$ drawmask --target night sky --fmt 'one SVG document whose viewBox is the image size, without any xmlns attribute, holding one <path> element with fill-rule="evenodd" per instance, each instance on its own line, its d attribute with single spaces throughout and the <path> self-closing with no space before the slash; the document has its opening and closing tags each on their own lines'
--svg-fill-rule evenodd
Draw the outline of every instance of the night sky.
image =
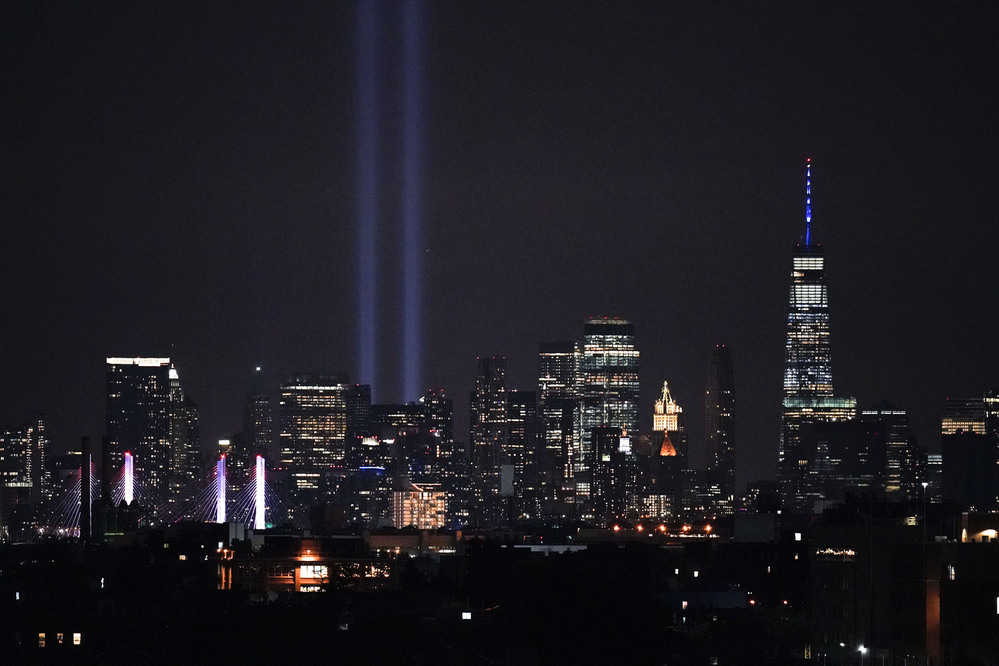
<svg viewBox="0 0 999 666">
<path fill-rule="evenodd" d="M 775 475 L 790 256 L 804 225 L 804 158 L 813 159 L 813 234 L 826 247 L 835 391 L 867 405 L 884 398 L 910 411 L 922 444 L 937 449 L 939 414 L 945 397 L 973 397 L 999 382 L 997 163 L 997 8 L 995 3 L 438 3 L 424 6 L 423 381 L 454 396 L 458 434 L 467 439 L 467 403 L 478 355 L 506 355 L 511 388 L 536 389 L 538 342 L 580 337 L 587 316 L 620 315 L 635 321 L 641 358 L 643 427 L 650 428 L 652 403 L 664 378 L 685 410 L 695 462 L 701 463 L 704 388 L 711 346 L 723 342 L 733 350 L 741 482 Z M 201 412 L 203 441 L 212 442 L 239 429 L 243 396 L 258 364 L 273 384 L 295 371 L 357 371 L 357 102 L 355 8 L 351 4 L 230 2 L 8 2 L 0 5 L 0 332 L 0 424 L 17 425 L 32 409 L 46 412 L 56 447 L 66 448 L 82 434 L 103 435 L 105 356 L 171 356 Z M 379 373 L 373 390 L 379 403 L 412 399 L 401 390 L 401 5 L 381 4 L 380 132 Z"/>
</svg>

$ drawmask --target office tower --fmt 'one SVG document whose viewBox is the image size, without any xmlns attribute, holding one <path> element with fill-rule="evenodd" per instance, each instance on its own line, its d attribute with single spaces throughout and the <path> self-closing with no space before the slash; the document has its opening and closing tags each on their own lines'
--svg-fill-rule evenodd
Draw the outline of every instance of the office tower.
<svg viewBox="0 0 999 666">
<path fill-rule="evenodd" d="M 927 500 L 931 503 L 941 503 L 943 500 L 943 456 L 939 453 L 927 453 L 926 458 L 926 478 L 927 486 L 923 491 L 926 495 Z"/>
<path fill-rule="evenodd" d="M 249 469 L 256 455 L 262 455 L 270 459 L 274 433 L 274 416 L 269 395 L 261 389 L 253 391 L 247 394 L 244 405 L 243 431 L 245 438 L 245 451 L 241 451 L 238 463 L 242 469 Z"/>
<path fill-rule="evenodd" d="M 171 432 L 171 453 L 169 486 L 171 493 L 170 501 L 175 502 L 186 495 L 188 490 L 194 487 L 199 478 L 201 470 L 201 462 L 199 416 L 197 406 L 184 391 L 176 372 L 171 372 L 170 377 Z"/>
<path fill-rule="evenodd" d="M 346 393 L 346 400 L 347 420 L 346 429 L 349 445 L 354 445 L 365 437 L 371 435 L 371 412 L 372 408 L 371 387 L 366 384 L 350 384 Z"/>
<path fill-rule="evenodd" d="M 579 387 L 581 352 L 579 344 L 574 341 L 557 341 L 548 343 L 541 343 L 539 350 L 539 371 L 538 392 L 539 402 L 543 403 L 550 399 L 575 398 L 579 397 Z"/>
<path fill-rule="evenodd" d="M 733 414 L 734 406 L 734 386 L 732 361 L 729 349 L 724 345 L 715 345 L 709 363 L 705 403 L 706 470 L 721 473 L 721 491 L 723 496 L 728 498 L 730 503 L 735 500 L 735 447 Z"/>
<path fill-rule="evenodd" d="M 19 540 L 35 535 L 34 524 L 39 516 L 36 510 L 43 501 L 51 498 L 53 485 L 47 463 L 49 452 L 49 443 L 45 433 L 44 420 L 38 415 L 25 425 L 0 431 L 0 543 L 12 538 Z"/>
<path fill-rule="evenodd" d="M 876 426 L 877 445 L 884 448 L 885 468 L 882 475 L 884 482 L 883 490 L 889 498 L 903 500 L 921 500 L 921 482 L 926 480 L 926 467 L 925 452 L 917 444 L 915 433 L 910 425 L 907 413 L 887 401 L 882 401 L 873 407 L 862 411 L 859 420 Z"/>
<path fill-rule="evenodd" d="M 946 399 L 941 425 L 942 485 L 942 497 L 945 502 L 954 502 L 967 511 L 991 511 L 996 509 L 999 492 L 999 474 L 996 469 L 999 458 L 999 438 L 992 425 L 994 403 L 991 399 L 994 394 L 987 394 L 987 398 L 969 399 Z"/>
<path fill-rule="evenodd" d="M 571 502 L 574 494 L 574 467 L 580 456 L 581 436 L 580 367 L 582 356 L 581 346 L 576 341 L 557 341 L 541 344 L 539 350 L 538 408 L 540 435 L 543 441 L 540 475 L 539 481 L 544 488 L 542 495 L 553 500 L 543 511 L 550 514 L 561 513 L 555 502 Z"/>
<path fill-rule="evenodd" d="M 887 466 L 887 441 L 882 424 L 874 420 L 844 419 L 835 421 L 829 420 L 812 420 L 802 423 L 797 435 L 802 450 L 808 451 L 809 463 L 804 495 L 811 509 L 817 513 L 831 504 L 843 502 L 848 494 L 873 492 L 879 494 L 884 491 Z"/>
<path fill-rule="evenodd" d="M 447 397 L 442 388 L 428 390 L 426 394 L 420 398 L 420 403 L 424 405 L 427 413 L 427 425 L 440 441 L 442 448 L 447 449 L 447 455 L 453 454 L 453 400 Z"/>
<path fill-rule="evenodd" d="M 585 322 L 581 371 L 581 452 L 574 472 L 577 496 L 584 497 L 589 495 L 589 474 L 594 462 L 593 429 L 603 426 L 621 429 L 629 433 L 637 432 L 639 420 L 639 353 L 635 346 L 634 325 L 628 320 L 617 318 L 592 318 Z"/>
<path fill-rule="evenodd" d="M 507 413 L 508 405 L 506 379 L 506 359 L 502 357 L 479 357 L 477 361 L 476 384 L 470 400 L 470 463 L 471 481 L 470 488 L 472 504 L 470 508 L 472 522 L 481 526 L 505 524 L 510 515 L 510 503 L 512 499 L 512 468 L 504 455 L 508 436 Z"/>
<path fill-rule="evenodd" d="M 200 454 L 198 434 L 198 415 L 196 406 L 183 390 L 178 373 L 169 358 L 136 357 L 132 358 L 112 357 L 107 359 L 107 444 L 110 448 L 110 463 L 114 471 L 122 465 L 124 452 L 129 451 L 133 454 L 135 474 L 138 480 L 148 488 L 170 493 L 175 501 L 200 474 Z"/>
<path fill-rule="evenodd" d="M 495 357 L 481 357 L 477 358 L 476 386 L 471 395 L 470 408 L 470 442 L 472 463 L 483 473 L 489 474 L 497 472 L 496 467 L 506 462 L 503 457 L 504 449 L 508 437 L 507 414 L 506 358 Z"/>
<path fill-rule="evenodd" d="M 793 255 L 785 351 L 784 394 L 782 409 L 782 425 L 778 464 L 778 477 L 786 510 L 793 512 L 811 512 L 815 493 L 808 488 L 810 473 L 815 461 L 815 451 L 809 450 L 800 437 L 801 426 L 812 423 L 846 420 L 856 417 L 856 401 L 852 398 L 838 398 L 833 395 L 828 298 L 825 282 L 824 255 L 821 246 L 813 241 L 812 230 L 810 159 L 806 166 L 805 231 Z"/>
<path fill-rule="evenodd" d="M 15 489 L 19 501 L 38 502 L 51 496 L 51 485 L 48 460 L 50 444 L 47 438 L 44 419 L 40 416 L 36 416 L 27 424 L 3 430 L 0 434 L 0 488 L 6 488 L 5 495 L 9 495 Z"/>
<path fill-rule="evenodd" d="M 320 501 L 331 492 L 335 478 L 345 465 L 347 422 L 347 395 L 350 388 L 344 375 L 318 375 L 300 374 L 291 378 L 280 387 L 279 424 L 280 466 L 289 473 L 291 498 L 299 511 L 309 502 Z"/>
<path fill-rule="evenodd" d="M 538 445 L 537 404 L 537 393 L 533 391 L 508 390 L 507 395 L 507 441 L 504 449 L 506 462 L 514 467 L 514 492 L 518 498 L 523 498 L 526 493 L 535 493 L 538 485 L 537 477 L 540 464 L 540 453 Z"/>
</svg>

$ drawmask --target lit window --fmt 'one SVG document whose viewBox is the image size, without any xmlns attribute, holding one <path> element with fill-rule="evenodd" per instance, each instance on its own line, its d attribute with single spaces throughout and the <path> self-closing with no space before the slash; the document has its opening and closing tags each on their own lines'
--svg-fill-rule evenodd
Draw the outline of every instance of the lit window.
<svg viewBox="0 0 999 666">
<path fill-rule="evenodd" d="M 38 647 L 43 649 L 46 645 L 46 634 L 44 633 L 39 633 L 38 636 Z"/>
<path fill-rule="evenodd" d="M 64 634 L 60 632 L 61 633 L 57 633 L 57 644 L 62 644 L 64 641 Z"/>
<path fill-rule="evenodd" d="M 80 645 L 82 640 L 82 634 L 78 632 L 77 632 L 73 634 L 73 645 Z"/>
</svg>

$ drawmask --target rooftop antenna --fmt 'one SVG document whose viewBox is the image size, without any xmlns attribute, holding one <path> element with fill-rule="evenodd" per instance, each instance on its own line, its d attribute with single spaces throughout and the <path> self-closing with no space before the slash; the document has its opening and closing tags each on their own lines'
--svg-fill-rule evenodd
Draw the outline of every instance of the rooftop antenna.
<svg viewBox="0 0 999 666">
<path fill-rule="evenodd" d="M 811 211 L 811 201 L 810 178 L 811 161 L 810 158 L 806 158 L 806 202 L 805 217 L 806 225 L 805 242 L 806 246 L 810 245 Z"/>
</svg>

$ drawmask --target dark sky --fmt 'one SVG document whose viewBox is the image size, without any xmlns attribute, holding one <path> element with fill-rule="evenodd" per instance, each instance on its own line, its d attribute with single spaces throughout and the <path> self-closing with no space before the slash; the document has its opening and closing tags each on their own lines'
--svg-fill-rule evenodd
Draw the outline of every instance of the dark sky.
<svg viewBox="0 0 999 666">
<path fill-rule="evenodd" d="M 932 449 L 943 398 L 976 396 L 999 381 L 997 333 L 997 10 L 994 3 L 434 3 L 425 8 L 424 384 L 444 387 L 454 398 L 462 434 L 477 355 L 506 355 L 512 388 L 535 389 L 538 342 L 579 337 L 587 315 L 623 315 L 635 320 L 641 353 L 644 426 L 663 378 L 686 410 L 696 456 L 700 450 L 706 370 L 712 344 L 729 344 L 735 364 L 741 480 L 774 475 L 791 251 L 803 227 L 804 158 L 813 160 L 814 234 L 826 248 L 836 390 L 867 405 L 885 397 L 910 412 L 922 442 Z M 242 398 L 257 364 L 275 382 L 293 371 L 357 371 L 355 18 L 352 4 L 230 2 L 8 2 L 0 6 L 0 332 L 0 423 L 16 424 L 31 410 L 46 411 L 57 446 L 103 432 L 105 356 L 170 355 L 201 410 L 203 437 L 210 442 L 239 428 Z M 380 277 L 381 369 L 375 390 L 378 401 L 404 400 L 399 376 L 401 67 L 400 4 L 382 4 Z"/>
</svg>

